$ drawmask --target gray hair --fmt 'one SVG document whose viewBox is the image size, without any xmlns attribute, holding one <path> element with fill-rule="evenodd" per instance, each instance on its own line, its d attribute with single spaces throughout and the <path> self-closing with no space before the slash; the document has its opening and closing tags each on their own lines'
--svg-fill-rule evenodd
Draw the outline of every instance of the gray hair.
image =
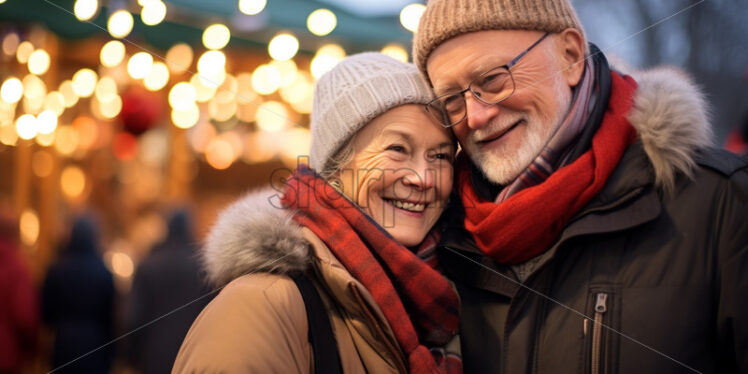
<svg viewBox="0 0 748 374">
<path fill-rule="evenodd" d="M 329 182 L 333 182 L 340 174 L 347 165 L 353 160 L 355 152 L 354 147 L 354 140 L 356 137 L 355 135 L 346 141 L 341 147 L 325 164 L 324 168 L 318 172 L 321 178 Z M 334 184 L 332 185 L 339 188 Z"/>
</svg>

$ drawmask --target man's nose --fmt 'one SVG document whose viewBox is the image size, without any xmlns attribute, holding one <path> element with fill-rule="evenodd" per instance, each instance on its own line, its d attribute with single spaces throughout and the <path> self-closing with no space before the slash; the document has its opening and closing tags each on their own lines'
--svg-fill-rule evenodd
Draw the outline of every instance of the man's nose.
<svg viewBox="0 0 748 374">
<path fill-rule="evenodd" d="M 486 124 L 499 113 L 499 106 L 495 104 L 491 105 L 485 104 L 476 98 L 472 92 L 466 92 L 465 94 L 467 123 L 470 128 L 474 130 L 482 127 Z"/>
</svg>

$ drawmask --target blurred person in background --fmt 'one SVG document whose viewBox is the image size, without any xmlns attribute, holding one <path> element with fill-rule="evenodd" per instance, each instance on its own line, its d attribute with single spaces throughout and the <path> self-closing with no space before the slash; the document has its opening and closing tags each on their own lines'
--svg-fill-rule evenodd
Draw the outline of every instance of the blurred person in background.
<svg viewBox="0 0 748 374">
<path fill-rule="evenodd" d="M 33 283 L 29 269 L 19 252 L 18 231 L 17 219 L 13 214 L 9 204 L 1 203 L 0 208 L 0 374 L 20 373 L 29 365 L 37 346 L 37 335 L 39 322 L 38 297 L 36 288 Z"/>
<path fill-rule="evenodd" d="M 211 299 L 210 290 L 203 276 L 196 253 L 197 244 L 193 235 L 190 216 L 187 210 L 178 210 L 169 219 L 167 236 L 164 241 L 156 245 L 138 266 L 133 279 L 127 319 L 127 332 L 143 327 L 126 338 L 128 357 L 132 367 L 142 374 L 168 373 L 171 369 L 181 344 L 194 319 Z"/>
<path fill-rule="evenodd" d="M 198 317 L 184 340 L 172 372 L 178 373 L 460 373 L 461 369 L 457 340 L 458 298 L 454 289 L 436 268 L 434 252 L 439 232 L 433 229 L 443 211 L 452 186 L 452 162 L 456 147 L 449 131 L 429 116 L 423 105 L 433 99 L 430 91 L 414 67 L 378 53 L 363 53 L 346 58 L 316 82 L 311 120 L 311 169 L 302 164 L 279 190 L 263 190 L 249 194 L 221 213 L 205 244 L 203 254 L 210 279 L 223 289 Z"/>
<path fill-rule="evenodd" d="M 113 349 L 111 345 L 102 347 L 113 339 L 113 307 L 115 296 L 113 277 L 102 261 L 96 223 L 91 217 L 80 217 L 75 220 L 69 241 L 47 272 L 42 291 L 42 313 L 44 322 L 50 327 L 54 334 L 54 344 L 51 364 L 56 373 L 108 373 L 111 365 Z"/>
</svg>

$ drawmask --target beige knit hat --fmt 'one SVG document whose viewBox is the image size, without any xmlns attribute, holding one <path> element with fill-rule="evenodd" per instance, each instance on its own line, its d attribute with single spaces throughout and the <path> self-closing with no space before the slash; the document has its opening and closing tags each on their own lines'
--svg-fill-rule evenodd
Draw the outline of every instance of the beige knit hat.
<svg viewBox="0 0 748 374">
<path fill-rule="evenodd" d="M 378 52 L 368 52 L 350 56 L 339 63 L 330 71 L 324 74 L 315 84 L 310 126 L 311 130 L 310 166 L 320 173 L 330 160 L 346 142 L 365 125 L 381 114 L 395 107 L 406 104 L 425 104 L 432 100 L 433 96 L 430 88 L 413 64 L 401 62 Z"/>
<path fill-rule="evenodd" d="M 567 28 L 576 28 L 586 40 L 583 28 L 574 9 L 569 0 L 429 0 L 425 11 L 420 20 L 419 26 L 413 40 L 413 49 L 414 63 L 427 79 L 426 65 L 429 55 L 442 43 L 451 38 L 467 33 L 485 30 L 534 30 L 554 33 L 562 31 Z"/>
</svg>

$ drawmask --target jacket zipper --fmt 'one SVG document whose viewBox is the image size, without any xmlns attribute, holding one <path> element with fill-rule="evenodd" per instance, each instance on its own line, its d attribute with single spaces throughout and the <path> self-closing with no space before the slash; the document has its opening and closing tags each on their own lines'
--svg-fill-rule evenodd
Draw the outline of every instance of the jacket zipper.
<svg viewBox="0 0 748 374">
<path fill-rule="evenodd" d="M 600 374 L 600 367 L 602 344 L 602 326 L 604 314 L 607 312 L 607 305 L 608 293 L 597 293 L 596 298 L 594 318 L 594 323 L 592 337 L 591 366 L 591 374 Z"/>
</svg>

